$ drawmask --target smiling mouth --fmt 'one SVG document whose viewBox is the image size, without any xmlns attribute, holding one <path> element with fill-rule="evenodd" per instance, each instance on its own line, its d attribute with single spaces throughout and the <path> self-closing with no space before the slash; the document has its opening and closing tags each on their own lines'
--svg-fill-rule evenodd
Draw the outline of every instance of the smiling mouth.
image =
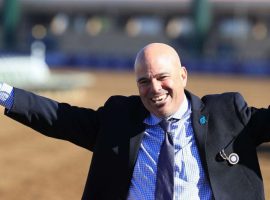
<svg viewBox="0 0 270 200">
<path fill-rule="evenodd" d="M 154 104 L 159 105 L 165 103 L 168 97 L 168 94 L 164 94 L 162 95 L 156 96 L 152 98 L 151 99 L 151 100 Z"/>
</svg>

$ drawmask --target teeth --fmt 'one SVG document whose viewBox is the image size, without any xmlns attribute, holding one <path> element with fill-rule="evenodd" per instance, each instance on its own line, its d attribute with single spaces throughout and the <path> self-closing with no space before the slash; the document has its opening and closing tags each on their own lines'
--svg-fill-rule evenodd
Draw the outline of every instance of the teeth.
<svg viewBox="0 0 270 200">
<path fill-rule="evenodd" d="M 165 100 L 166 96 L 166 94 L 163 95 L 155 97 L 154 96 L 151 100 L 155 102 L 159 102 Z"/>
</svg>

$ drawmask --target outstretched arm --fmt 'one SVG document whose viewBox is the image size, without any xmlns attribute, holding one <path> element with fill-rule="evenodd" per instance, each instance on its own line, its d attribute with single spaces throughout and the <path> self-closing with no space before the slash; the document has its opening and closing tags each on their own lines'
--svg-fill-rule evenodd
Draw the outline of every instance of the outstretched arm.
<svg viewBox="0 0 270 200">
<path fill-rule="evenodd" d="M 91 109 L 77 107 L 64 103 L 60 103 L 51 99 L 46 98 L 27 91 L 12 87 L 2 83 L 0 94 L 1 97 L 0 104 L 5 107 L 5 115 L 47 136 L 66 140 L 92 151 L 96 141 L 97 134 L 99 130 L 99 111 L 95 111 Z"/>
</svg>

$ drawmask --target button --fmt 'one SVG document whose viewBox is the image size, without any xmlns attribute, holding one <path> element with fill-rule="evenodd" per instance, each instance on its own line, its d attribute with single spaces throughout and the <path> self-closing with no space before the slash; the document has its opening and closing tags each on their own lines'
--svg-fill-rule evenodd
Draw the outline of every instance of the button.
<svg viewBox="0 0 270 200">
<path fill-rule="evenodd" d="M 239 156 L 235 153 L 231 153 L 228 158 L 229 163 L 233 165 L 237 164 L 239 161 Z"/>
</svg>

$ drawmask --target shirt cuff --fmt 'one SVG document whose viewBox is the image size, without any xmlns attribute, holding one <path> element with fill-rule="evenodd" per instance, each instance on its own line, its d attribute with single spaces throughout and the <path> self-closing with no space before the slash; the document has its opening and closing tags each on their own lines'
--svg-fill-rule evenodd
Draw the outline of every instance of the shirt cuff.
<svg viewBox="0 0 270 200">
<path fill-rule="evenodd" d="M 5 83 L 1 84 L 0 82 L 0 105 L 1 105 L 8 109 L 11 109 L 12 106 L 14 101 L 14 91 L 13 87 Z"/>
</svg>

